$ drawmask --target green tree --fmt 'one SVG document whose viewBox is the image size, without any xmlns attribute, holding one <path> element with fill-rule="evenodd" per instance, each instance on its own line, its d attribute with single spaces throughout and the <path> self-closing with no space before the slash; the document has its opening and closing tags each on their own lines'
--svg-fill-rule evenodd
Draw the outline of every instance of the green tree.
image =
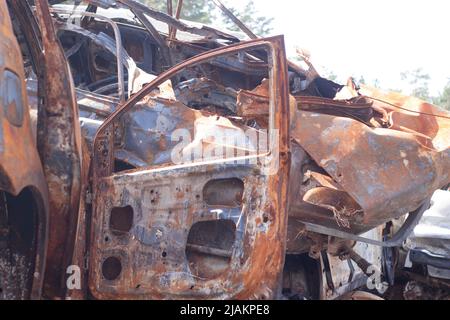
<svg viewBox="0 0 450 320">
<path fill-rule="evenodd" d="M 269 18 L 259 15 L 257 11 L 253 0 L 247 0 L 246 4 L 240 12 L 234 8 L 230 7 L 229 10 L 233 12 L 246 26 L 256 34 L 260 36 L 267 36 L 272 30 L 271 24 L 274 18 Z M 211 0 L 184 0 L 180 18 L 187 20 L 210 24 L 216 21 L 216 17 L 215 13 L 219 11 Z M 167 12 L 167 1 L 163 0 L 139 0 L 143 3 L 151 7 L 160 11 Z M 232 31 L 240 31 L 239 27 L 234 24 L 228 17 L 222 16 L 222 21 L 226 28 Z M 178 1 L 173 0 L 173 10 L 174 12 Z"/>
<path fill-rule="evenodd" d="M 442 108 L 446 109 L 450 111 L 450 81 L 449 81 L 442 91 L 439 95 L 439 96 L 433 98 L 433 104 L 434 104 Z"/>
<path fill-rule="evenodd" d="M 181 12 L 181 18 L 192 21 L 208 24 L 214 20 L 214 16 L 213 12 L 215 8 L 215 6 L 213 2 L 209 0 L 183 0 L 183 6 Z M 165 12 L 167 12 L 167 1 L 163 0 L 139 0 L 143 3 L 147 5 L 152 8 Z M 173 14 L 176 11 L 177 1 L 173 0 Z"/>
<path fill-rule="evenodd" d="M 366 83 L 366 81 L 363 75 L 361 75 L 358 81 L 358 84 L 365 85 Z"/>
<path fill-rule="evenodd" d="M 154 9 L 156 9 L 160 11 L 167 12 L 167 10 L 166 1 L 150 0 L 138 0 L 142 3 Z"/>
<path fill-rule="evenodd" d="M 338 82 L 338 77 L 332 70 L 326 69 L 322 72 L 322 77 L 332 81 L 334 82 Z"/>
<path fill-rule="evenodd" d="M 234 8 L 230 7 L 229 10 L 235 14 L 252 32 L 259 36 L 267 36 L 273 29 L 272 25 L 273 18 L 271 18 L 259 15 L 258 11 L 256 10 L 255 5 L 253 0 L 248 0 L 242 11 L 240 12 Z M 225 18 L 224 22 L 229 30 L 236 31 L 240 31 L 239 27 L 232 22 L 229 18 Z"/>
<path fill-rule="evenodd" d="M 401 79 L 406 80 L 412 89 L 410 94 L 414 96 L 427 101 L 431 101 L 428 85 L 429 85 L 430 76 L 424 72 L 422 68 L 418 68 L 413 70 L 404 72 L 401 73 Z"/>
</svg>

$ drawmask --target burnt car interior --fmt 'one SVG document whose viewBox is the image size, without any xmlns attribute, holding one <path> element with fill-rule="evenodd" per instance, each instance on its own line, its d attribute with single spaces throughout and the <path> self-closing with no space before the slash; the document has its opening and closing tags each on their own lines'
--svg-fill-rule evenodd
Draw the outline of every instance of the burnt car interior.
<svg viewBox="0 0 450 320">
<path fill-rule="evenodd" d="M 0 270 L 1 279 L 0 296 L 3 299 L 30 299 L 33 278 L 33 274 L 35 269 L 36 247 L 38 225 L 37 223 L 39 215 L 38 210 L 42 210 L 36 202 L 32 189 L 24 189 L 21 193 L 15 196 L 5 192 L 1 192 L 0 197 Z"/>
</svg>

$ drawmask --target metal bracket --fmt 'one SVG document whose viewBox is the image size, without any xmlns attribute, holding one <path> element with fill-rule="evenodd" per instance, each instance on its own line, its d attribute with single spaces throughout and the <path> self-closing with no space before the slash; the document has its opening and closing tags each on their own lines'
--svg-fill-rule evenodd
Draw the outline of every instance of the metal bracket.
<svg viewBox="0 0 450 320">
<path fill-rule="evenodd" d="M 306 226 L 306 230 L 309 231 L 339 238 L 362 242 L 378 246 L 385 247 L 396 247 L 402 245 L 402 244 L 413 230 L 416 225 L 417 225 L 423 214 L 429 207 L 431 198 L 427 198 L 421 205 L 420 207 L 413 212 L 409 213 L 408 217 L 399 230 L 393 235 L 391 239 L 384 241 L 380 241 L 363 237 L 343 231 L 338 230 L 331 228 L 309 223 L 305 222 L 301 222 Z"/>
</svg>

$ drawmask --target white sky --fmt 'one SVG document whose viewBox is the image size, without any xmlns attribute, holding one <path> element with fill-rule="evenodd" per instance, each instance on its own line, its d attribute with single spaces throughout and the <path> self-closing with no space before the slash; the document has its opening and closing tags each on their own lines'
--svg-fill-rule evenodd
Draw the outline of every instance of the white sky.
<svg viewBox="0 0 450 320">
<path fill-rule="evenodd" d="M 284 34 L 289 55 L 294 55 L 296 46 L 310 50 L 312 61 L 318 70 L 324 67 L 338 75 L 338 80 L 343 81 L 349 76 L 353 76 L 358 80 L 362 74 L 368 83 L 377 78 L 381 87 L 385 88 L 409 90 L 400 77 L 400 72 L 421 67 L 431 76 L 430 87 L 431 94 L 435 94 L 440 91 L 450 77 L 450 1 L 444 0 L 331 0 L 254 0 L 257 9 L 261 15 L 273 17 L 274 34 Z M 227 5 L 239 8 L 246 1 L 238 0 L 222 0 Z"/>
</svg>

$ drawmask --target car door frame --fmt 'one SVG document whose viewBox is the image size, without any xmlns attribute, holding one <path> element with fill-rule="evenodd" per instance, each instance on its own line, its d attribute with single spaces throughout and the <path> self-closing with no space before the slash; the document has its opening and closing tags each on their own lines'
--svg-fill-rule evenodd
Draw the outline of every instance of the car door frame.
<svg viewBox="0 0 450 320">
<path fill-rule="evenodd" d="M 206 52 L 185 61 L 164 72 L 132 97 L 107 118 L 98 130 L 93 143 L 92 181 L 93 203 L 89 251 L 89 288 L 94 297 L 101 299 L 127 299 L 144 298 L 148 299 L 167 298 L 193 298 L 242 299 L 253 297 L 260 298 L 276 298 L 281 294 L 280 286 L 285 255 L 288 199 L 288 183 L 290 166 L 289 105 L 289 96 L 287 66 L 283 35 L 267 38 L 247 41 Z M 230 276 L 232 281 L 241 281 L 241 284 L 235 283 L 230 290 L 208 295 L 206 290 L 198 290 L 195 295 L 187 293 L 182 289 L 178 292 L 171 290 L 165 292 L 148 290 L 140 295 L 136 292 L 132 293 L 122 293 L 114 288 L 114 284 L 105 280 L 100 271 L 100 264 L 105 261 L 98 248 L 102 228 L 105 224 L 104 204 L 112 201 L 104 199 L 104 195 L 114 191 L 114 183 L 122 177 L 140 177 L 144 180 L 151 180 L 155 173 L 149 168 L 142 168 L 127 172 L 113 173 L 115 121 L 130 109 L 150 92 L 184 68 L 191 67 L 216 57 L 244 51 L 253 50 L 259 48 L 267 49 L 270 81 L 269 128 L 276 129 L 275 142 L 276 147 L 262 157 L 276 159 L 277 170 L 267 175 L 267 179 L 259 186 L 266 196 L 263 207 L 257 209 L 266 217 L 259 217 L 255 220 L 264 231 L 251 234 L 256 238 L 251 249 L 240 254 L 250 258 L 251 266 L 239 277 Z M 212 164 L 199 163 L 191 165 L 181 166 L 181 170 L 197 170 L 192 168 L 206 167 Z M 131 179 L 127 184 L 132 185 L 138 180 Z M 223 165 L 231 160 L 224 160 Z M 166 167 L 165 172 L 172 170 Z"/>
</svg>

